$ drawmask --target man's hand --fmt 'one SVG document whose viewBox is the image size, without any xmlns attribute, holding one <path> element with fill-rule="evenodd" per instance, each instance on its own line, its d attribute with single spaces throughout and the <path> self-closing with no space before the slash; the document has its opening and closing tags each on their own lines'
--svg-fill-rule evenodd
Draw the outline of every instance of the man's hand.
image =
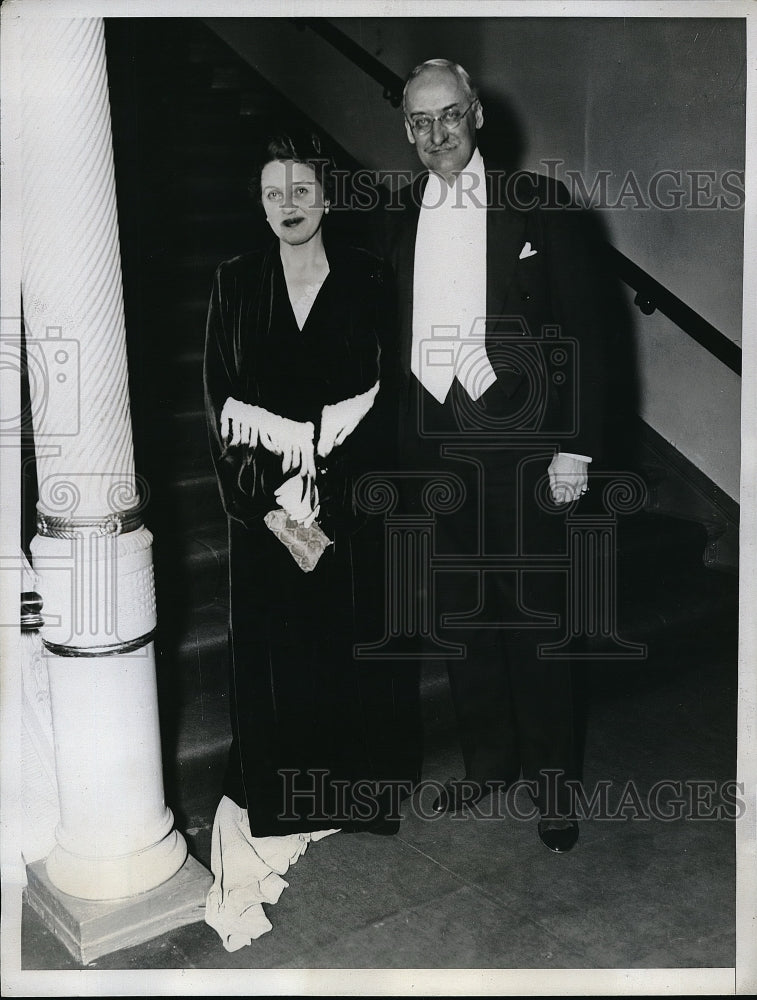
<svg viewBox="0 0 757 1000">
<path fill-rule="evenodd" d="M 310 476 L 295 475 L 284 482 L 274 493 L 279 504 L 286 512 L 290 519 L 307 527 L 311 525 L 318 515 L 320 508 L 317 488 Z"/>
<path fill-rule="evenodd" d="M 301 474 L 315 477 L 314 442 L 314 424 L 310 422 L 299 422 L 275 414 L 261 407 L 244 403 L 229 396 L 224 405 L 220 420 L 222 439 L 227 446 L 244 445 L 255 448 L 259 442 L 270 451 L 282 456 L 282 469 L 284 473 L 299 467 Z"/>
<path fill-rule="evenodd" d="M 557 453 L 553 458 L 548 469 L 551 492 L 554 502 L 558 504 L 568 503 L 580 498 L 588 489 L 588 462 L 573 456 Z"/>
<path fill-rule="evenodd" d="M 321 421 L 321 429 L 316 453 L 321 457 L 326 457 L 334 447 L 340 445 L 355 428 L 371 408 L 379 388 L 378 380 L 372 388 L 361 394 L 333 404 L 328 404 L 323 407 Z"/>
</svg>

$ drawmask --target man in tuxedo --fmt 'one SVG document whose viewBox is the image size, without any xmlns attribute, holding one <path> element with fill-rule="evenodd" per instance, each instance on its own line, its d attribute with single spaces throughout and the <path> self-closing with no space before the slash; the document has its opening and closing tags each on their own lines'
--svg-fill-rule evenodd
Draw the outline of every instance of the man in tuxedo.
<svg viewBox="0 0 757 1000">
<path fill-rule="evenodd" d="M 426 171 L 386 211 L 387 256 L 395 272 L 399 310 L 401 377 L 401 449 L 407 482 L 421 481 L 424 474 L 451 474 L 465 499 L 455 511 L 437 516 L 434 554 L 450 557 L 434 577 L 433 600 L 444 639 L 458 644 L 447 663 L 466 771 L 465 782 L 448 781 L 433 808 L 454 811 L 524 777 L 539 814 L 538 833 L 545 846 L 558 853 L 570 850 L 579 838 L 567 779 L 578 778 L 568 661 L 550 657 L 543 647 L 560 639 L 566 598 L 564 579 L 553 557 L 565 554 L 565 511 L 576 510 L 587 490 L 590 464 L 599 454 L 602 432 L 605 334 L 601 312 L 597 259 L 581 213 L 568 206 L 565 187 L 551 179 L 529 173 L 507 174 L 483 159 L 476 140 L 485 113 L 465 69 L 439 58 L 417 66 L 406 81 L 403 102 L 406 133 Z M 408 494 L 408 512 L 421 512 L 420 499 Z"/>
</svg>

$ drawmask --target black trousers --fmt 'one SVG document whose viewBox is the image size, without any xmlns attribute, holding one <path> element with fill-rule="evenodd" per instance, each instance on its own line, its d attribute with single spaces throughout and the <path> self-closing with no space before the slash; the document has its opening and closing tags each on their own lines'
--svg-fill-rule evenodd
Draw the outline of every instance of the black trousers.
<svg viewBox="0 0 757 1000">
<path fill-rule="evenodd" d="M 411 391 L 402 447 L 406 513 L 424 514 L 422 487 L 435 476 L 453 479 L 463 500 L 450 513 L 440 512 L 435 518 L 433 589 L 434 618 L 438 638 L 464 646 L 464 656 L 449 659 L 447 665 L 467 780 L 510 784 L 520 778 L 529 781 L 541 815 L 567 815 L 571 799 L 564 781 L 578 777 L 569 661 L 545 657 L 538 647 L 555 642 L 566 610 L 565 573 L 558 563 L 565 552 L 565 513 L 550 500 L 547 469 L 555 448 L 548 441 L 513 431 L 492 431 L 482 419 L 483 433 L 472 426 L 461 426 L 460 412 L 471 414 L 471 400 L 461 398 L 462 389 L 456 381 L 443 406 L 417 386 Z M 487 557 L 509 557 L 509 566 L 493 566 Z"/>
</svg>

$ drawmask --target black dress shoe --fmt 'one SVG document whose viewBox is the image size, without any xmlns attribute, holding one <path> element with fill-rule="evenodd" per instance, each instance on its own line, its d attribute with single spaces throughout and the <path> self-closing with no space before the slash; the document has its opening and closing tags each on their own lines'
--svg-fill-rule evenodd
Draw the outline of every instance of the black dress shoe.
<svg viewBox="0 0 757 1000">
<path fill-rule="evenodd" d="M 578 840 L 579 834 L 578 822 L 571 820 L 552 821 L 544 820 L 538 820 L 538 834 L 543 844 L 550 850 L 556 853 L 565 853 L 571 850 Z"/>
<path fill-rule="evenodd" d="M 433 812 L 439 814 L 447 812 L 452 813 L 460 813 L 464 807 L 472 807 L 492 793 L 493 788 L 487 783 L 482 784 L 468 779 L 456 780 L 450 779 L 444 783 L 443 789 L 439 796 L 434 800 L 431 807 Z"/>
</svg>

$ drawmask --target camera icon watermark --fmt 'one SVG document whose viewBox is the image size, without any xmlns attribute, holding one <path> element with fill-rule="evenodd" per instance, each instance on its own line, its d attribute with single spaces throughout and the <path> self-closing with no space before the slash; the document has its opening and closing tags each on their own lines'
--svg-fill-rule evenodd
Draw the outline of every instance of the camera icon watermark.
<svg viewBox="0 0 757 1000">
<path fill-rule="evenodd" d="M 18 372 L 19 376 L 27 375 L 29 390 L 28 399 L 22 393 L 19 413 L 5 413 L 0 420 L 0 435 L 34 435 L 35 440 L 78 435 L 81 424 L 80 401 L 80 341 L 64 336 L 61 326 L 47 326 L 43 334 L 36 335 L 21 317 L 3 318 L 0 324 L 0 364 L 4 369 Z"/>
<path fill-rule="evenodd" d="M 576 338 L 565 336 L 558 325 L 544 325 L 533 335 L 523 316 L 490 316 L 476 318 L 467 332 L 454 325 L 432 327 L 431 336 L 421 341 L 416 370 L 421 380 L 440 399 L 434 388 L 440 385 L 442 395 L 458 380 L 466 391 L 452 393 L 453 426 L 439 427 L 435 412 L 436 407 L 427 394 L 418 394 L 417 428 L 422 438 L 443 438 L 448 441 L 472 435 L 486 439 L 504 440 L 510 446 L 525 444 L 545 444 L 557 438 L 565 442 L 578 435 L 580 386 L 579 344 Z"/>
</svg>

